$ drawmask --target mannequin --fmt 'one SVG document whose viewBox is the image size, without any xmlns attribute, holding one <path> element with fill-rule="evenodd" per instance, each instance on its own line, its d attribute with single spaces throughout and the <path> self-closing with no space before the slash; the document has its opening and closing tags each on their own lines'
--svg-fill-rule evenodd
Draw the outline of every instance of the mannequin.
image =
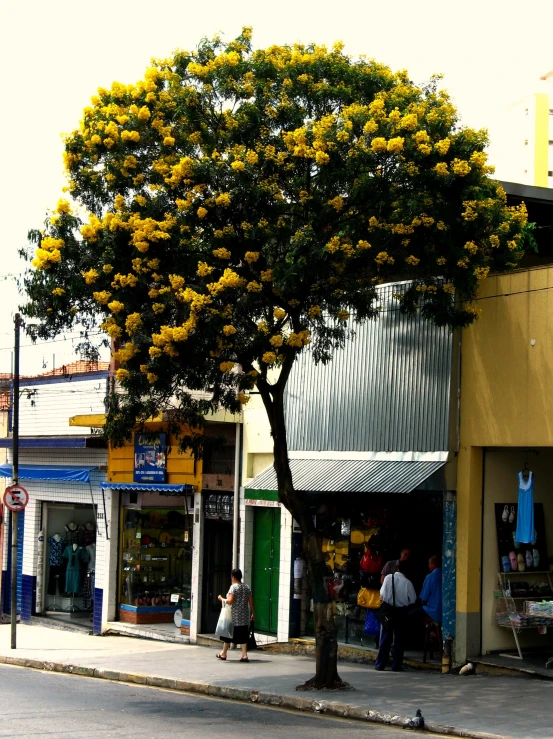
<svg viewBox="0 0 553 739">
<path fill-rule="evenodd" d="M 81 564 L 88 561 L 88 555 L 85 549 L 75 542 L 67 545 L 63 553 L 63 557 L 68 560 L 67 565 L 65 581 L 65 591 L 68 593 L 79 594 L 81 590 Z"/>
<path fill-rule="evenodd" d="M 56 596 L 56 587 L 59 582 L 59 593 L 63 592 L 64 579 L 63 578 L 65 567 L 64 556 L 64 552 L 66 541 L 59 533 L 56 533 L 48 539 L 49 549 L 49 558 L 48 556 L 49 571 L 47 593 Z"/>
<path fill-rule="evenodd" d="M 93 523 L 89 522 L 85 524 L 83 534 L 83 543 L 85 547 L 87 547 L 95 542 L 96 536 L 95 527 Z"/>
<path fill-rule="evenodd" d="M 65 539 L 68 544 L 78 543 L 79 529 L 78 525 L 73 522 L 69 522 L 65 527 Z"/>
</svg>

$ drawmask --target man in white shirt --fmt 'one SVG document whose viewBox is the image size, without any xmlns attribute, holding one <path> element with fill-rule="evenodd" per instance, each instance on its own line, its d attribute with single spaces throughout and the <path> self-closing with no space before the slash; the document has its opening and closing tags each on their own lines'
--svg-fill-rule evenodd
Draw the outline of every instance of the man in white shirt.
<svg viewBox="0 0 553 739">
<path fill-rule="evenodd" d="M 412 583 L 405 575 L 406 563 L 400 559 L 398 563 L 398 571 L 386 576 L 382 585 L 380 593 L 383 602 L 393 607 L 391 622 L 386 629 L 383 625 L 378 655 L 375 668 L 379 671 L 383 671 L 387 664 L 392 642 L 394 647 L 392 671 L 401 671 L 404 653 L 404 646 L 408 607 L 416 602 L 416 594 Z"/>
</svg>

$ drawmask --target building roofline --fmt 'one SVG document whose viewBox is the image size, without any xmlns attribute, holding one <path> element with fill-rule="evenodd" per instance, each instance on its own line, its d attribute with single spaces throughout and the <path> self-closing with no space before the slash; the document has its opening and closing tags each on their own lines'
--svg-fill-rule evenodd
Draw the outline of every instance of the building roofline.
<svg viewBox="0 0 553 739">
<path fill-rule="evenodd" d="M 553 203 L 553 188 L 541 187 L 505 181 L 500 181 L 501 186 L 504 188 L 507 194 L 514 197 L 518 197 L 526 201 L 546 204 Z"/>
</svg>

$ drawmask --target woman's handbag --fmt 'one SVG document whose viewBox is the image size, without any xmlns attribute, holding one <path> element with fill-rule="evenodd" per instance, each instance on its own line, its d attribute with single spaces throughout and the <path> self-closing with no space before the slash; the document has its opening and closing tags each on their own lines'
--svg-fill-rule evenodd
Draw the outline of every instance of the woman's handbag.
<svg viewBox="0 0 553 739">
<path fill-rule="evenodd" d="M 393 626 L 396 608 L 395 601 L 395 587 L 394 582 L 395 578 L 395 574 L 392 574 L 392 595 L 393 605 L 383 601 L 380 608 L 377 612 L 377 616 L 385 631 L 386 630 L 390 630 Z"/>
<path fill-rule="evenodd" d="M 216 635 L 229 639 L 233 638 L 232 606 L 225 603 L 222 607 L 215 632 Z"/>
<path fill-rule="evenodd" d="M 247 647 L 248 651 L 251 651 L 257 649 L 257 643 L 255 638 L 254 627 L 254 622 L 252 619 L 250 622 L 248 642 L 247 643 Z"/>
</svg>

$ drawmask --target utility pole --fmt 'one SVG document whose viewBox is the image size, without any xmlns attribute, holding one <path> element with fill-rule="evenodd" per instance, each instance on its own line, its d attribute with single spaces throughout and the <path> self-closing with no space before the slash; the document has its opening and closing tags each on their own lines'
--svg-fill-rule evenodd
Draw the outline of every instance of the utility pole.
<svg viewBox="0 0 553 739">
<path fill-rule="evenodd" d="M 14 321 L 15 328 L 13 391 L 13 433 L 12 437 L 13 465 L 12 477 L 14 486 L 18 484 L 19 464 L 19 422 L 20 378 L 20 328 L 22 323 L 20 314 L 16 313 Z M 16 629 L 17 621 L 17 559 L 18 537 L 18 511 L 10 511 L 12 532 L 11 553 L 11 649 L 16 649 L 17 641 Z"/>
</svg>

